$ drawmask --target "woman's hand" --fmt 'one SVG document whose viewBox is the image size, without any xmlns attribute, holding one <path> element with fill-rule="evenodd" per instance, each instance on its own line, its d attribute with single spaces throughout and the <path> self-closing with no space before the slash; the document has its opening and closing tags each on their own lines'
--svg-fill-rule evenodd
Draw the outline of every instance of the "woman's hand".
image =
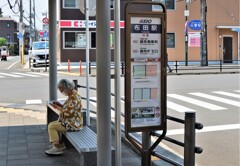
<svg viewBox="0 0 240 166">
<path fill-rule="evenodd" d="M 53 104 L 58 105 L 56 106 L 62 107 L 63 106 L 60 102 L 56 101 L 54 101 Z"/>
<path fill-rule="evenodd" d="M 62 111 L 62 107 L 61 107 L 58 105 L 53 103 L 52 106 L 56 109 L 61 112 Z"/>
</svg>

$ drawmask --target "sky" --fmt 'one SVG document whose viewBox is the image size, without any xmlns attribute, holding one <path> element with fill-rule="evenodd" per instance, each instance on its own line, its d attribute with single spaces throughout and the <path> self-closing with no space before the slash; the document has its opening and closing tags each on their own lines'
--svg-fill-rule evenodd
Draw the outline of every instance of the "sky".
<svg viewBox="0 0 240 166">
<path fill-rule="evenodd" d="M 44 13 L 48 12 L 48 0 L 35 0 L 36 20 L 36 27 L 38 30 L 42 30 L 42 20 L 45 16 L 42 15 L 42 13 Z M 2 8 L 3 16 L 10 16 L 18 22 L 19 20 L 19 12 L 15 14 L 10 8 L 8 2 L 8 0 L 0 0 L 0 8 Z M 22 20 L 28 25 L 29 25 L 29 4 L 30 0 L 22 0 L 23 5 L 24 15 L 28 20 L 28 21 L 25 19 Z M 13 6 L 16 1 L 20 2 L 20 0 L 9 0 L 12 6 Z M 13 9 L 14 11 L 18 11 L 18 5 L 16 5 Z M 32 6 L 33 4 L 33 0 L 32 1 Z"/>
</svg>

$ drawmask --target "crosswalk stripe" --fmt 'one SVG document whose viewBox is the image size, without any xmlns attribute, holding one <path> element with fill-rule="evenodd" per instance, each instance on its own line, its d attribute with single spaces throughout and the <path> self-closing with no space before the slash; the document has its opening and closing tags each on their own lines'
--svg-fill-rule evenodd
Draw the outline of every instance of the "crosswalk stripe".
<svg viewBox="0 0 240 166">
<path fill-rule="evenodd" d="M 0 73 L 0 75 L 10 76 L 13 77 L 24 77 L 22 76 L 16 75 L 5 73 Z"/>
<path fill-rule="evenodd" d="M 6 78 L 4 76 L 0 76 L 0 78 Z"/>
<path fill-rule="evenodd" d="M 189 93 L 189 94 L 200 97 L 206 98 L 212 100 L 213 100 L 227 104 L 235 106 L 240 107 L 240 102 L 236 101 L 223 98 L 215 96 L 202 93 L 198 92 L 193 92 L 195 93 Z"/>
<path fill-rule="evenodd" d="M 181 105 L 168 101 L 167 102 L 167 107 L 173 110 L 180 112 L 188 112 L 186 111 L 196 112 L 196 110 L 191 109 L 187 107 L 185 107 Z"/>
<path fill-rule="evenodd" d="M 235 90 L 235 92 L 240 92 L 240 90 Z"/>
<path fill-rule="evenodd" d="M 201 130 L 196 130 L 197 133 L 212 132 L 217 131 L 232 130 L 239 130 L 240 128 L 240 124 L 228 124 L 226 125 L 210 126 L 203 126 L 205 127 Z M 179 134 L 183 135 L 184 133 L 184 129 L 175 129 L 171 130 L 169 130 L 168 129 L 167 136 L 175 135 L 179 135 Z M 162 132 L 157 132 L 160 133 Z"/>
<path fill-rule="evenodd" d="M 50 76 L 48 74 L 40 73 L 34 73 L 34 75 L 46 76 Z M 28 72 L 26 73 L 33 74 L 32 72 Z"/>
<path fill-rule="evenodd" d="M 227 108 L 222 107 L 206 102 L 195 99 L 189 97 L 181 96 L 183 95 L 173 94 L 169 94 L 166 96 L 173 98 L 183 101 L 193 104 L 198 105 L 198 106 L 206 108 L 212 110 L 223 110 Z"/>
<path fill-rule="evenodd" d="M 23 73 L 13 72 L 13 74 L 21 75 L 26 76 L 35 77 L 39 77 L 41 76 L 29 74 Z"/>
<path fill-rule="evenodd" d="M 26 100 L 26 104 L 42 104 L 42 100 L 41 99 L 38 99 L 34 100 Z"/>
<path fill-rule="evenodd" d="M 240 100 L 240 95 L 238 94 L 231 93 L 222 91 L 214 91 L 213 93 L 219 94 L 232 97 L 237 98 L 239 98 Z"/>
</svg>

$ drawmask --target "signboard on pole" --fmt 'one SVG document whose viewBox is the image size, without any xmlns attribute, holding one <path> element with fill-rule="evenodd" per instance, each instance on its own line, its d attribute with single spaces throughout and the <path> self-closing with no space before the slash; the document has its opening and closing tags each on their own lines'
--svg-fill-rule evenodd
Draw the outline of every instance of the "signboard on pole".
<svg viewBox="0 0 240 166">
<path fill-rule="evenodd" d="M 48 18 L 43 18 L 42 21 L 43 24 L 48 24 L 49 22 Z"/>
<path fill-rule="evenodd" d="M 188 27 L 193 30 L 201 30 L 202 25 L 202 21 L 200 20 L 193 20 L 188 23 Z"/>
<path fill-rule="evenodd" d="M 188 35 L 188 46 L 191 47 L 200 47 L 201 41 L 201 36 L 200 32 L 189 32 Z"/>
<path fill-rule="evenodd" d="M 150 15 L 141 13 L 140 15 L 136 14 L 130 14 L 127 16 L 126 29 L 126 51 L 126 73 L 125 86 L 126 90 L 125 95 L 125 100 L 126 104 L 125 109 L 125 123 L 127 130 L 131 132 L 160 130 L 165 129 L 166 99 L 165 89 L 166 76 L 164 73 L 166 49 L 165 37 L 166 37 L 165 21 L 163 16 L 154 14 Z"/>
</svg>

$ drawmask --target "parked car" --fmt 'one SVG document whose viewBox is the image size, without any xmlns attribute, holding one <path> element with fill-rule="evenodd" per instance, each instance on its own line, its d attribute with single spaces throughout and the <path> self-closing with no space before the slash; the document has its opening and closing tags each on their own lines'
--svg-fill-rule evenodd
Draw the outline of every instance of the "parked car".
<svg viewBox="0 0 240 166">
<path fill-rule="evenodd" d="M 31 60 L 32 65 L 33 63 L 33 67 L 42 67 L 47 65 L 48 67 L 49 61 L 49 42 L 47 41 L 37 41 L 39 42 L 34 42 L 32 43 L 32 47 L 29 51 L 29 53 Z"/>
</svg>

